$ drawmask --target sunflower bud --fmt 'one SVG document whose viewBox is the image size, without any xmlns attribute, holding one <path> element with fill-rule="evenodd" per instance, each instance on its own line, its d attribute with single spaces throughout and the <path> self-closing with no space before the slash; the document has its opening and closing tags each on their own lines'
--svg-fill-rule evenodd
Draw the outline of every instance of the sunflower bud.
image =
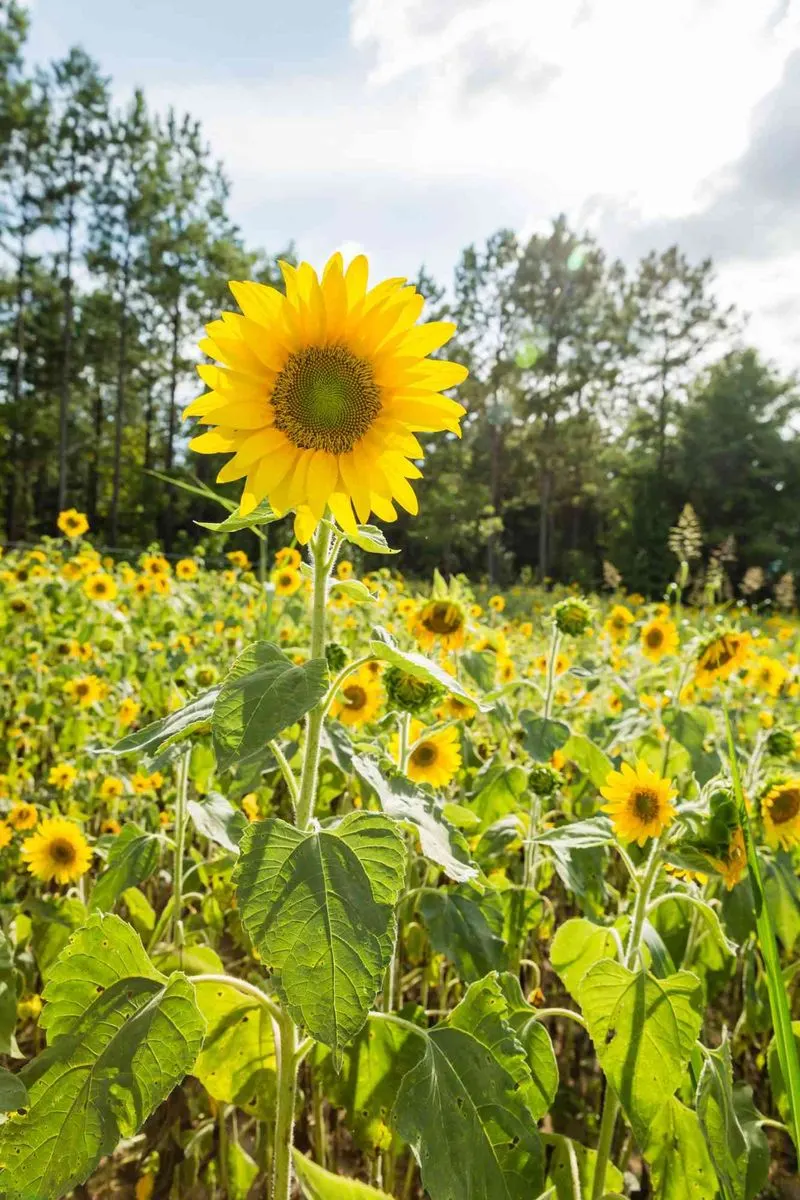
<svg viewBox="0 0 800 1200">
<path fill-rule="evenodd" d="M 772 757 L 779 758 L 784 758 L 793 757 L 795 752 L 795 739 L 793 734 L 788 730 L 781 728 L 776 728 L 771 731 L 767 740 L 767 748 L 768 752 Z"/>
<path fill-rule="evenodd" d="M 561 633 L 579 637 L 590 625 L 593 618 L 592 610 L 586 601 L 577 597 L 570 597 L 555 604 L 551 613 L 558 629 Z"/>
<path fill-rule="evenodd" d="M 342 645 L 336 642 L 332 641 L 326 644 L 325 651 L 325 655 L 330 673 L 334 675 L 338 674 L 344 667 L 348 660 L 348 653 Z"/>
<path fill-rule="evenodd" d="M 536 795 L 543 796 L 550 796 L 563 782 L 563 778 L 560 772 L 546 763 L 534 763 L 528 778 L 529 786 Z"/>
<path fill-rule="evenodd" d="M 444 689 L 434 683 L 410 674 L 397 667 L 390 667 L 386 672 L 384 678 L 385 689 L 390 705 L 396 709 L 413 714 L 420 713 L 440 701 L 444 694 Z"/>
</svg>

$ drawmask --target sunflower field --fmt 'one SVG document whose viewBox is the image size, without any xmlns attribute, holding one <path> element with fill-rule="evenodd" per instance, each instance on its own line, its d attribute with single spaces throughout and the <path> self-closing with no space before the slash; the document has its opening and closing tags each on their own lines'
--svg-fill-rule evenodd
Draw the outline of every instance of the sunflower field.
<svg viewBox="0 0 800 1200">
<path fill-rule="evenodd" d="M 466 372 L 434 355 L 453 332 L 445 321 L 421 324 L 418 294 L 394 279 L 367 291 L 366 262 L 332 258 L 320 280 L 308 266 L 286 269 L 286 295 L 254 283 L 233 285 L 240 310 L 209 326 L 200 374 L 211 390 L 186 411 L 206 426 L 190 443 L 196 451 L 229 455 L 219 482 L 243 480 L 241 503 L 207 530 L 235 545 L 222 568 L 196 555 L 170 560 L 155 547 L 124 562 L 96 550 L 83 513 L 60 513 L 57 536 L 0 557 L 0 1197 L 4 1200 L 117 1197 L 348 1200 L 602 1200 L 615 1197 L 714 1200 L 795 1197 L 800 1136 L 800 886 L 800 622 L 788 611 L 688 598 L 694 548 L 689 521 L 673 533 L 678 574 L 660 603 L 614 589 L 600 599 L 568 587 L 491 589 L 462 578 L 404 579 L 381 523 L 416 507 L 412 486 L 431 435 L 457 432 L 463 409 L 450 393 Z M 294 543 L 274 550 L 270 525 L 293 511 Z"/>
</svg>

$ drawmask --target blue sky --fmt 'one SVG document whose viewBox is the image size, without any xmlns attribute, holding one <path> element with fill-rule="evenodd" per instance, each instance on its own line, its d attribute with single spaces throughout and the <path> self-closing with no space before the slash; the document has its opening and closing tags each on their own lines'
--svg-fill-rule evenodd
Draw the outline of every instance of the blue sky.
<svg viewBox="0 0 800 1200">
<path fill-rule="evenodd" d="M 199 117 L 232 182 L 232 210 L 249 243 L 277 252 L 293 237 L 302 254 L 319 263 L 335 248 L 367 250 L 378 272 L 413 274 L 422 261 L 446 284 L 461 247 L 507 224 L 524 233 L 543 228 L 561 210 L 626 260 L 676 241 L 696 258 L 712 253 L 718 265 L 720 297 L 752 311 L 750 337 L 787 366 L 800 362 L 800 0 L 266 0 L 33 0 L 30 54 L 37 62 L 62 54 L 76 41 L 101 62 L 121 103 L 138 83 L 156 109 L 174 105 Z"/>
</svg>

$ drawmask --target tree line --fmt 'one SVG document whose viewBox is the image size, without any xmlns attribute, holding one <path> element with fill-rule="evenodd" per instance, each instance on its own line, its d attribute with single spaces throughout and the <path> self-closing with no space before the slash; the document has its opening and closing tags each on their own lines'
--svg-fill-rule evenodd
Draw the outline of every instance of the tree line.
<svg viewBox="0 0 800 1200">
<path fill-rule="evenodd" d="M 686 500 L 695 506 L 710 550 L 725 543 L 731 578 L 760 567 L 766 585 L 800 566 L 800 519 L 794 499 L 800 476 L 800 444 L 793 431 L 799 397 L 795 378 L 778 371 L 742 340 L 741 316 L 716 300 L 712 262 L 691 263 L 675 246 L 630 266 L 610 260 L 596 241 L 558 217 L 547 232 L 522 239 L 506 229 L 463 251 L 446 292 L 423 268 L 417 277 L 431 316 L 452 315 L 460 331 L 446 351 L 471 368 L 459 395 L 468 409 L 463 436 L 432 443 L 420 486 L 421 516 L 391 530 L 408 572 L 461 571 L 503 582 L 527 575 L 599 585 L 605 561 L 629 588 L 654 594 L 674 570 L 667 535 Z M 55 513 L 71 505 L 85 510 L 100 541 L 134 549 L 157 539 L 174 550 L 197 541 L 191 517 L 216 515 L 213 507 L 154 482 L 148 470 L 187 473 L 179 410 L 196 389 L 196 342 L 203 324 L 232 303 L 226 280 L 247 277 L 280 286 L 275 256 L 247 247 L 228 210 L 229 183 L 196 121 L 188 115 L 153 113 L 139 90 L 120 111 L 112 105 L 109 79 L 80 47 L 44 68 L 30 68 L 25 57 L 28 16 L 16 0 L 0 0 L 0 523 L 11 542 L 53 532 Z M 193 460 L 190 470 L 212 485 L 217 464 L 205 457 Z"/>
</svg>

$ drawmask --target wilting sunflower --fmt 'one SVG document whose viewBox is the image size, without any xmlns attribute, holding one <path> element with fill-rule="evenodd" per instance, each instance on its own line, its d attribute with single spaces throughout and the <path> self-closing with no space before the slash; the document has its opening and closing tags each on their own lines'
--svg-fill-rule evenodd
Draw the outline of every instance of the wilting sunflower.
<svg viewBox="0 0 800 1200">
<path fill-rule="evenodd" d="M 355 533 L 356 520 L 367 522 L 372 512 L 387 522 L 397 518 L 395 503 L 415 514 L 418 504 L 409 480 L 422 474 L 412 461 L 425 456 L 415 432 L 449 431 L 459 435 L 463 407 L 440 393 L 462 382 L 468 371 L 461 365 L 426 357 L 453 337 L 455 325 L 439 321 L 417 326 L 425 299 L 402 279 L 393 278 L 367 290 L 367 258 L 358 255 L 346 270 L 339 252 L 328 260 L 320 280 L 310 264 L 280 264 L 287 293 L 250 281 L 229 284 L 243 315 L 229 312 L 208 326 L 199 348 L 223 365 L 199 365 L 198 372 L 211 391 L 189 405 L 184 414 L 215 428 L 192 439 L 191 448 L 202 453 L 234 453 L 217 477 L 219 483 L 246 478 L 239 511 L 246 517 L 265 497 L 274 511 L 299 510 L 295 527 L 299 540 L 307 540 L 327 505 L 344 530 Z"/>
<path fill-rule="evenodd" d="M 302 583 L 302 577 L 299 571 L 293 567 L 284 567 L 275 571 L 272 576 L 272 581 L 275 587 L 276 594 L 280 596 L 291 596 L 299 589 Z"/>
<path fill-rule="evenodd" d="M 761 799 L 761 811 L 767 843 L 774 848 L 779 846 L 788 851 L 794 846 L 800 843 L 800 776 L 775 781 L 768 787 Z"/>
<path fill-rule="evenodd" d="M 747 857 L 743 829 L 737 826 L 731 833 L 727 850 L 721 858 L 717 858 L 707 855 L 709 862 L 722 877 L 727 890 L 731 891 L 740 881 L 747 871 Z"/>
<path fill-rule="evenodd" d="M 89 577 L 84 584 L 84 592 L 90 599 L 108 601 L 115 599 L 117 592 L 117 585 L 113 578 L 106 573 L 100 572 Z"/>
<path fill-rule="evenodd" d="M 427 783 L 434 787 L 446 787 L 456 774 L 461 765 L 461 756 L 459 731 L 453 726 L 427 734 L 420 731 L 418 723 L 412 722 L 411 736 L 415 739 L 406 764 L 406 773 L 414 782 Z"/>
<path fill-rule="evenodd" d="M 702 687 L 709 687 L 717 680 L 725 680 L 736 670 L 741 667 L 747 657 L 751 639 L 749 633 L 728 629 L 715 634 L 703 644 L 695 661 L 695 682 Z"/>
<path fill-rule="evenodd" d="M 332 715 L 338 718 L 344 725 L 357 726 L 366 724 L 373 720 L 380 710 L 382 703 L 382 689 L 376 676 L 367 669 L 363 669 L 347 679 L 336 695 L 331 708 Z"/>
<path fill-rule="evenodd" d="M 91 860 L 91 850 L 78 826 L 65 818 L 57 817 L 47 819 L 41 823 L 36 833 L 24 842 L 22 852 L 30 873 L 43 882 L 55 881 L 61 885 L 76 881 L 88 870 Z"/>
<path fill-rule="evenodd" d="M 678 630 L 673 622 L 662 617 L 656 617 L 645 625 L 641 630 L 640 643 L 642 653 L 652 661 L 657 662 L 665 656 L 676 652 L 679 644 Z"/>
<path fill-rule="evenodd" d="M 788 678 L 789 673 L 781 661 L 773 657 L 760 655 L 748 666 L 746 681 L 748 685 L 773 697 L 777 697 Z"/>
<path fill-rule="evenodd" d="M 624 605 L 614 605 L 603 626 L 603 631 L 614 641 L 623 641 L 627 636 L 629 628 L 634 621 L 633 613 Z"/>
<path fill-rule="evenodd" d="M 73 508 L 59 513 L 57 520 L 57 525 L 60 531 L 66 536 L 70 538 L 78 538 L 88 531 L 89 527 L 89 523 L 86 515 Z"/>
<path fill-rule="evenodd" d="M 606 786 L 600 789 L 600 793 L 608 802 L 602 809 L 610 815 L 617 835 L 624 841 L 637 841 L 641 847 L 651 837 L 657 837 L 668 827 L 675 815 L 675 810 L 671 802 L 677 793 L 668 779 L 661 778 L 640 759 L 634 769 L 624 762 L 620 771 L 611 771 L 607 777 Z"/>
<path fill-rule="evenodd" d="M 16 802 L 11 808 L 7 817 L 8 824 L 16 831 L 25 831 L 34 828 L 38 821 L 38 812 L 34 804 L 26 802 Z"/>
<path fill-rule="evenodd" d="M 412 632 L 422 647 L 428 651 L 434 647 L 445 650 L 460 649 L 464 644 L 466 624 L 466 615 L 463 607 L 457 602 L 447 599 L 434 599 L 427 602 L 415 613 L 410 622 Z"/>
</svg>

